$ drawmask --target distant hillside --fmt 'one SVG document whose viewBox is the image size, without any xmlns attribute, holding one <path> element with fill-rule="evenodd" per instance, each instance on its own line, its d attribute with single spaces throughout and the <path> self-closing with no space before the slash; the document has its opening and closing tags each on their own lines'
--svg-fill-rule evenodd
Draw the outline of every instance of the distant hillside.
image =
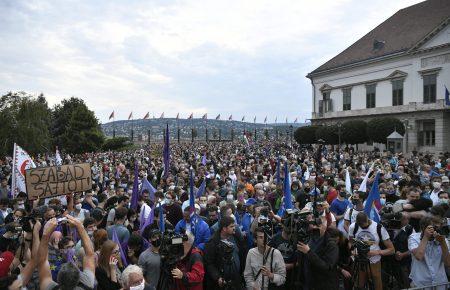
<svg viewBox="0 0 450 290">
<path fill-rule="evenodd" d="M 193 119 L 193 120 L 169 118 L 161 119 L 149 119 L 145 120 L 141 119 L 132 121 L 130 120 L 121 120 L 100 125 L 103 131 L 107 137 L 112 137 L 113 133 L 113 128 L 115 127 L 116 136 L 131 136 L 132 125 L 134 129 L 134 136 L 135 140 L 139 140 L 146 139 L 150 129 L 152 140 L 162 139 L 164 129 L 168 123 L 172 136 L 176 136 L 178 126 L 180 127 L 180 139 L 190 139 L 192 130 L 194 128 L 198 138 L 205 138 L 205 129 L 207 123 L 208 131 L 208 139 L 218 139 L 220 134 L 222 139 L 227 139 L 231 138 L 231 131 L 234 130 L 235 136 L 242 135 L 244 130 L 254 133 L 255 127 L 257 131 L 257 135 L 268 134 L 271 136 L 275 136 L 277 129 L 279 135 L 284 135 L 290 131 L 290 125 L 294 131 L 298 127 L 304 126 L 305 124 L 292 123 L 274 124 L 265 124 L 234 121 L 214 120 Z"/>
</svg>

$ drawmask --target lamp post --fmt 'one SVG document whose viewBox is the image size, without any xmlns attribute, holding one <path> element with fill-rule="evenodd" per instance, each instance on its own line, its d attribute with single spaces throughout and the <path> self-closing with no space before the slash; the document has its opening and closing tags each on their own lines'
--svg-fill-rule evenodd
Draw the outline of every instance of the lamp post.
<svg viewBox="0 0 450 290">
<path fill-rule="evenodd" d="M 338 135 L 339 149 L 340 151 L 341 145 L 341 131 L 342 123 L 340 122 L 337 123 L 338 131 Z"/>
</svg>

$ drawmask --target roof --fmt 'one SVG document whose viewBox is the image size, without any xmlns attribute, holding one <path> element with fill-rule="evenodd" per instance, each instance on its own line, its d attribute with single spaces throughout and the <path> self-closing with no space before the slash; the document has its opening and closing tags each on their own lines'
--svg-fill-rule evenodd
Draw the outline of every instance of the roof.
<svg viewBox="0 0 450 290">
<path fill-rule="evenodd" d="M 400 10 L 350 46 L 342 52 L 309 74 L 312 74 L 367 60 L 373 59 L 398 53 L 404 53 L 411 49 L 444 22 L 450 18 L 450 0 L 428 0 Z M 378 45 L 378 49 L 373 48 Z"/>
<path fill-rule="evenodd" d="M 396 130 L 388 136 L 387 139 L 403 139 L 403 137 L 404 136 L 400 135 Z"/>
</svg>

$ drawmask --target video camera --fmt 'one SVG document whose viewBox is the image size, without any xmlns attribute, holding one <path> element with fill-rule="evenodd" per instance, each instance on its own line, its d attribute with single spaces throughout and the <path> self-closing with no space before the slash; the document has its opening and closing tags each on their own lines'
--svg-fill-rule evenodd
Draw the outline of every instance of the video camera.
<svg viewBox="0 0 450 290">
<path fill-rule="evenodd" d="M 402 212 L 397 211 L 392 203 L 387 203 L 384 208 L 381 209 L 380 213 L 381 219 L 381 223 L 386 229 L 391 230 L 396 230 L 401 229 L 402 225 L 401 224 L 402 216 L 403 218 Z"/>
<path fill-rule="evenodd" d="M 314 225 L 319 226 L 322 222 L 320 218 L 315 217 L 311 220 L 307 218 L 314 213 L 310 212 L 311 211 L 305 212 L 301 212 L 296 209 L 291 210 L 287 210 L 285 217 L 282 222 L 283 224 L 288 230 L 290 234 L 289 240 L 295 247 L 299 241 L 300 242 L 306 244 L 309 242 L 311 234 L 309 225 Z"/>
<path fill-rule="evenodd" d="M 270 210 L 268 206 L 262 206 L 260 210 L 260 214 L 258 218 L 258 227 L 262 228 L 267 237 L 270 238 L 272 237 L 275 231 L 274 229 L 275 225 L 271 219 L 269 217 L 269 212 Z"/>
<path fill-rule="evenodd" d="M 172 230 L 166 230 L 164 234 L 162 235 L 161 240 L 161 244 L 159 252 L 161 257 L 162 262 L 165 264 L 165 267 L 170 266 L 168 267 L 175 265 L 178 260 L 183 256 L 184 252 L 183 242 L 188 240 L 187 234 L 180 234 L 176 233 Z"/>
<path fill-rule="evenodd" d="M 226 240 L 221 240 L 218 245 L 218 253 L 220 253 L 221 257 L 221 261 L 223 265 L 228 265 L 232 264 L 234 260 L 233 253 L 234 247 L 233 243 L 230 242 Z"/>
<path fill-rule="evenodd" d="M 356 239 L 352 239 L 353 247 L 357 249 L 358 258 L 362 258 L 367 259 L 368 257 L 368 253 L 370 250 L 370 244 L 362 240 Z"/>
</svg>

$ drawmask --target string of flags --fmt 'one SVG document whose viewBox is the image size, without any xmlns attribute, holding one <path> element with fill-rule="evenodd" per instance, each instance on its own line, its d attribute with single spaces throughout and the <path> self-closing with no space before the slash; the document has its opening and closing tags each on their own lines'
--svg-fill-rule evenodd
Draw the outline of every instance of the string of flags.
<svg viewBox="0 0 450 290">
<path fill-rule="evenodd" d="M 109 117 L 109 120 L 113 119 L 114 121 L 115 119 L 115 111 L 113 110 Z M 150 118 L 150 112 L 147 112 L 142 119 L 145 120 Z M 190 120 L 194 119 L 194 115 L 192 112 L 186 119 Z M 130 112 L 129 117 L 128 115 L 128 120 L 133 120 L 133 112 Z M 207 112 L 206 114 L 202 115 L 201 119 L 206 120 L 208 120 Z M 162 112 L 159 118 L 161 119 L 165 119 L 165 114 L 166 113 Z M 233 121 L 233 116 L 234 115 L 230 114 L 227 120 L 229 121 Z M 265 116 L 263 123 L 266 124 L 268 123 L 268 116 Z M 221 120 L 221 114 L 218 114 L 215 118 L 215 120 Z M 182 119 L 180 116 L 180 112 L 179 114 L 178 112 L 175 118 L 177 120 Z M 241 117 L 241 122 L 245 122 L 246 117 L 245 115 Z M 298 123 L 298 118 L 297 116 L 293 122 L 294 124 Z M 278 117 L 275 117 L 274 122 L 276 125 L 278 122 Z M 253 119 L 253 122 L 256 123 L 257 119 L 256 115 Z M 286 116 L 286 123 L 288 123 L 288 119 Z"/>
</svg>

